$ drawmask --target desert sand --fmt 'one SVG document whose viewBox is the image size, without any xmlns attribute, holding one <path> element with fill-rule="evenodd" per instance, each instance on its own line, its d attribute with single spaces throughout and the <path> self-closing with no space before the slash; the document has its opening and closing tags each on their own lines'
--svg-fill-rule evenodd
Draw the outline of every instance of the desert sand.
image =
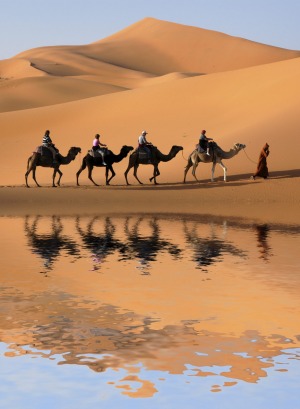
<svg viewBox="0 0 300 409">
<path fill-rule="evenodd" d="M 14 57 L 0 62 L 0 135 L 2 148 L 0 154 L 0 211 L 2 215 L 33 214 L 69 214 L 161 212 L 220 214 L 241 217 L 259 218 L 287 223 L 299 223 L 300 179 L 299 157 L 300 51 L 283 49 L 229 36 L 223 33 L 147 18 L 111 36 L 88 45 L 43 47 L 25 51 Z M 116 176 L 111 182 L 111 186 L 105 186 L 104 169 L 94 168 L 94 179 L 102 186 L 96 187 L 89 182 L 86 169 L 80 177 L 80 187 L 76 187 L 76 174 L 95 134 L 100 132 L 102 140 L 114 153 L 118 153 L 124 144 L 136 147 L 138 137 L 143 129 L 147 130 L 149 140 L 164 153 L 168 153 L 172 145 L 181 145 L 184 149 L 172 161 L 160 165 L 159 186 L 154 186 L 148 181 L 153 171 L 152 166 L 140 166 L 138 173 L 144 185 L 140 186 L 130 172 L 129 176 L 130 186 L 125 186 L 124 172 L 128 163 L 128 157 L 114 166 Z M 61 167 L 63 174 L 61 187 L 51 188 L 52 169 L 37 168 L 37 179 L 43 188 L 36 188 L 30 176 L 31 189 L 25 188 L 24 179 L 28 157 L 40 142 L 46 129 L 51 129 L 51 138 L 64 156 L 72 145 L 81 147 L 82 152 L 70 165 Z M 211 164 L 200 165 L 196 173 L 201 183 L 196 182 L 189 171 L 186 184 L 182 183 L 187 157 L 194 149 L 203 128 L 227 152 L 237 142 L 245 144 L 247 148 L 225 163 L 228 168 L 228 183 L 222 181 L 223 170 L 216 168 L 216 182 L 210 182 Z M 270 146 L 269 167 L 270 179 L 250 181 L 250 176 L 255 170 L 260 150 L 266 141 Z"/>
</svg>

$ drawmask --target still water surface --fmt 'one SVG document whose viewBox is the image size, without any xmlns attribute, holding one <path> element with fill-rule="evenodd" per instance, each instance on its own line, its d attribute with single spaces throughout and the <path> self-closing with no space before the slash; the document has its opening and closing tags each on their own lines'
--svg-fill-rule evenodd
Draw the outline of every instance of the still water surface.
<svg viewBox="0 0 300 409">
<path fill-rule="evenodd" d="M 0 350 L 0 409 L 69 408 L 181 408 L 185 406 L 219 408 L 298 408 L 300 399 L 300 297 L 300 226 L 256 224 L 242 220 L 204 216 L 147 216 L 124 217 L 50 217 L 0 218 L 1 237 Z"/>
</svg>

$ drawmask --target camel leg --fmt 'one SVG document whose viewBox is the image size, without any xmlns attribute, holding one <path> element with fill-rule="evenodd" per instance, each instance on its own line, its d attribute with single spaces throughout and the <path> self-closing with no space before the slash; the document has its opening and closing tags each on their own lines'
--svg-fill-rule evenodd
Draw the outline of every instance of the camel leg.
<svg viewBox="0 0 300 409">
<path fill-rule="evenodd" d="M 59 174 L 59 178 L 57 184 L 59 187 L 60 185 L 61 178 L 63 174 L 60 170 L 61 169 L 57 169 L 57 171 Z"/>
<path fill-rule="evenodd" d="M 86 163 L 84 159 L 80 168 L 76 174 L 76 178 L 77 186 L 81 186 L 79 184 L 79 177 L 82 171 L 86 168 Z"/>
<path fill-rule="evenodd" d="M 52 183 L 53 181 L 52 186 L 52 187 L 56 187 L 55 183 L 55 179 L 57 171 L 57 170 L 58 169 L 54 168 L 52 179 Z"/>
<path fill-rule="evenodd" d="M 93 166 L 88 166 L 88 177 L 92 182 L 95 186 L 99 186 L 100 185 L 96 184 L 92 177 L 92 174 Z"/>
<path fill-rule="evenodd" d="M 25 182 L 27 187 L 29 188 L 30 187 L 28 183 L 28 176 L 30 173 L 32 169 L 29 169 L 25 174 Z"/>
<path fill-rule="evenodd" d="M 184 170 L 184 176 L 183 183 L 187 182 L 186 181 L 186 176 L 191 166 L 191 165 L 192 164 L 188 163 Z"/>
<path fill-rule="evenodd" d="M 159 166 L 154 165 L 154 170 L 153 175 L 150 179 L 149 178 L 150 182 L 154 179 L 154 183 L 157 184 L 159 184 L 156 181 L 156 177 L 160 175 L 160 173 L 158 167 Z"/>
<path fill-rule="evenodd" d="M 216 162 L 213 162 L 211 174 L 211 182 L 214 182 L 214 173 L 216 165 Z"/>
<path fill-rule="evenodd" d="M 135 164 L 134 167 L 134 173 L 133 174 L 137 181 L 141 184 L 143 184 L 139 179 L 137 175 L 137 170 L 139 165 L 137 164 Z"/>
<path fill-rule="evenodd" d="M 106 185 L 110 185 L 109 184 L 113 177 L 115 177 L 116 173 L 115 173 L 113 168 L 111 165 L 110 167 L 106 166 Z M 109 177 L 108 179 L 109 170 L 112 174 L 110 178 Z"/>
<path fill-rule="evenodd" d="M 125 172 L 124 173 L 125 178 L 127 186 L 128 185 L 130 185 L 128 181 L 128 177 L 127 176 L 129 171 L 133 166 L 133 165 L 129 163 L 129 164 Z"/>
<path fill-rule="evenodd" d="M 40 187 L 40 186 L 37 181 L 36 178 L 36 168 L 33 168 L 32 171 L 32 175 L 33 179 L 38 187 Z"/>
<path fill-rule="evenodd" d="M 196 175 L 196 171 L 198 164 L 198 162 L 195 162 L 193 165 L 192 174 L 198 183 L 200 181 L 198 180 Z"/>
<path fill-rule="evenodd" d="M 223 161 L 220 161 L 219 164 L 222 168 L 224 173 L 224 182 L 228 181 L 227 180 L 227 170 L 226 166 L 221 162 Z"/>
</svg>

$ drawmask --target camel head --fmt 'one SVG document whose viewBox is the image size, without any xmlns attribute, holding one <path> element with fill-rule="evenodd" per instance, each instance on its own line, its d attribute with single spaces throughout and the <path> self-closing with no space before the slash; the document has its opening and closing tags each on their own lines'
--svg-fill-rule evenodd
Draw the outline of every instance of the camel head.
<svg viewBox="0 0 300 409">
<path fill-rule="evenodd" d="M 241 150 L 246 148 L 246 145 L 244 144 L 239 143 L 235 143 L 233 147 L 233 149 L 237 151 L 238 152 Z"/>
<path fill-rule="evenodd" d="M 182 146 L 173 145 L 171 149 L 171 151 L 175 152 L 176 154 L 180 151 L 184 149 L 183 148 Z"/>
<path fill-rule="evenodd" d="M 121 152 L 123 152 L 127 154 L 134 149 L 132 146 L 123 145 L 121 149 Z"/>
<path fill-rule="evenodd" d="M 79 147 L 71 147 L 69 150 L 68 155 L 69 157 L 74 158 L 76 157 L 78 153 L 81 153 L 81 148 Z"/>
</svg>

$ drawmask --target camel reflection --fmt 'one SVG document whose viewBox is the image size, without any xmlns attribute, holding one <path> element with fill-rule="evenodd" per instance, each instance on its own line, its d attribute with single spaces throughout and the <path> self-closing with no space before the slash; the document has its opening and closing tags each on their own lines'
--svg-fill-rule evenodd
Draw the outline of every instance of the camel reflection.
<svg viewBox="0 0 300 409">
<path fill-rule="evenodd" d="M 92 256 L 93 266 L 93 270 L 95 271 L 99 270 L 101 264 L 107 257 L 109 255 L 121 249 L 123 246 L 121 241 L 115 237 L 116 227 L 112 222 L 111 218 L 109 217 L 102 218 L 102 217 L 95 216 L 89 220 L 86 226 L 82 227 L 81 221 L 79 217 L 76 218 L 76 229 L 80 236 L 83 243 L 84 248 L 88 250 Z M 100 228 L 103 230 L 101 231 L 95 231 Z"/>
<path fill-rule="evenodd" d="M 272 254 L 271 253 L 271 248 L 268 243 L 268 238 L 270 230 L 270 227 L 266 224 L 260 224 L 262 225 L 257 225 L 255 226 L 257 237 L 258 244 L 257 245 L 258 248 L 260 253 L 260 258 L 267 262 Z"/>
<path fill-rule="evenodd" d="M 124 226 L 124 230 L 126 238 L 124 242 L 124 246 L 120 250 L 122 254 L 121 260 L 137 260 L 139 267 L 144 274 L 149 274 L 148 269 L 151 263 L 155 261 L 159 253 L 167 252 L 175 259 L 180 258 L 181 251 L 178 246 L 165 239 L 161 238 L 162 233 L 159 227 L 158 219 L 154 217 L 146 220 L 142 217 L 140 217 L 130 226 L 131 218 L 126 218 Z M 149 233 L 147 234 L 146 230 L 148 227 Z M 142 223 L 146 221 L 146 226 Z"/>
<path fill-rule="evenodd" d="M 190 227 L 190 223 L 184 221 L 183 226 L 185 237 L 187 243 L 193 251 L 193 260 L 196 264 L 196 268 L 206 270 L 206 267 L 214 263 L 221 261 L 222 257 L 225 253 L 241 257 L 245 257 L 247 253 L 226 241 L 227 223 L 223 222 L 221 238 L 218 238 L 217 234 L 216 227 L 213 223 L 210 223 L 210 233 L 208 237 L 200 237 L 198 231 L 200 224 L 195 222 Z"/>
<path fill-rule="evenodd" d="M 53 269 L 53 265 L 63 250 L 65 250 L 69 256 L 78 256 L 79 252 L 78 245 L 74 240 L 63 234 L 63 225 L 59 216 L 52 216 L 48 225 L 49 228 L 47 233 L 43 232 L 39 232 L 40 224 L 46 224 L 46 219 L 36 215 L 32 220 L 28 215 L 25 219 L 24 229 L 25 227 L 25 234 L 28 240 L 28 245 L 32 252 L 42 258 L 44 269 L 41 273 L 47 274 L 47 272 Z"/>
</svg>

